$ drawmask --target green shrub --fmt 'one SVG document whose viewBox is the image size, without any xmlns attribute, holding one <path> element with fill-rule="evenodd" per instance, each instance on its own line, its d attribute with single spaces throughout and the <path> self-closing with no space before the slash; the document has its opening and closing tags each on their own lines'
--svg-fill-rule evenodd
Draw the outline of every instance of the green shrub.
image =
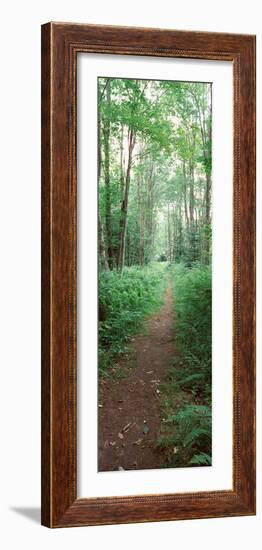
<svg viewBox="0 0 262 550">
<path fill-rule="evenodd" d="M 106 375 L 117 356 L 127 351 L 127 343 L 131 336 L 140 329 L 146 316 L 153 312 L 160 306 L 162 298 L 165 283 L 164 270 L 163 264 L 155 263 L 142 269 L 139 267 L 126 267 L 121 274 L 115 270 L 107 272 L 101 271 L 99 278 L 99 364 L 100 374 Z"/>
<path fill-rule="evenodd" d="M 210 267 L 205 267 L 197 265 L 190 269 L 185 269 L 182 265 L 174 269 L 174 297 L 175 319 L 175 332 L 176 344 L 178 355 L 175 360 L 177 381 L 183 389 L 198 394 L 208 400 L 211 396 L 211 350 L 212 328 L 212 292 L 211 271 Z"/>
<path fill-rule="evenodd" d="M 211 443 L 212 425 L 211 402 L 211 379 L 212 375 L 211 354 L 212 319 L 212 295 L 211 272 L 210 267 L 195 264 L 192 268 L 187 268 L 181 264 L 173 268 L 175 325 L 174 329 L 176 348 L 177 353 L 162 389 L 164 397 L 163 404 L 165 419 L 163 423 L 159 440 L 159 445 L 167 451 L 168 466 L 198 466 L 211 464 Z"/>
<path fill-rule="evenodd" d="M 210 406 L 202 405 L 187 404 L 175 414 L 169 414 L 165 420 L 166 427 L 166 432 L 159 440 L 160 447 L 175 450 L 168 456 L 170 466 L 211 465 L 211 428 L 212 418 Z"/>
</svg>

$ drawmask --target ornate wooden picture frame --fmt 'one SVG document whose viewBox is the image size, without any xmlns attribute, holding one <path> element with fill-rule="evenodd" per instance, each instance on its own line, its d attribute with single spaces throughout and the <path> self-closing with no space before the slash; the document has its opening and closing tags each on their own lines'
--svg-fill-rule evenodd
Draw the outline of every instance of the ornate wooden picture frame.
<svg viewBox="0 0 262 550">
<path fill-rule="evenodd" d="M 244 35 L 104 26 L 64 23 L 49 23 L 42 26 L 42 524 L 49 527 L 60 527 L 249 515 L 255 514 L 255 36 Z M 228 490 L 112 497 L 78 498 L 77 493 L 77 301 L 77 171 L 76 148 L 77 113 L 76 105 L 77 57 L 79 52 L 192 59 L 232 61 L 233 67 L 233 148 L 233 352 L 233 479 L 232 490 Z"/>
</svg>

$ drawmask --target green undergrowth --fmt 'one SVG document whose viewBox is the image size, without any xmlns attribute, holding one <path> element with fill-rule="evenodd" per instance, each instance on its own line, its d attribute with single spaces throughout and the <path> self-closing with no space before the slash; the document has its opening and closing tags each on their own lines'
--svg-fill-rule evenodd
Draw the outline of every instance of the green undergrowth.
<svg viewBox="0 0 262 550">
<path fill-rule="evenodd" d="M 165 453 L 167 466 L 172 467 L 211 465 L 211 441 L 212 425 L 211 402 L 211 353 L 212 309 L 211 272 L 210 267 L 196 265 L 190 268 L 180 264 L 170 269 L 174 285 L 174 311 L 175 323 L 174 328 L 176 351 L 176 356 L 166 378 L 162 386 L 163 402 L 162 400 L 164 418 L 158 443 Z"/>
<path fill-rule="evenodd" d="M 163 296 L 166 285 L 165 266 L 162 264 L 154 263 L 142 268 L 136 266 L 130 267 L 125 267 L 122 274 L 115 270 L 111 271 L 102 271 L 99 275 L 99 372 L 100 376 L 108 376 L 113 374 L 117 378 L 121 378 L 124 374 L 117 365 L 117 361 L 121 355 L 128 352 L 128 344 L 132 336 L 143 329 L 144 320 L 150 315 L 158 310 L 163 302 Z"/>
</svg>

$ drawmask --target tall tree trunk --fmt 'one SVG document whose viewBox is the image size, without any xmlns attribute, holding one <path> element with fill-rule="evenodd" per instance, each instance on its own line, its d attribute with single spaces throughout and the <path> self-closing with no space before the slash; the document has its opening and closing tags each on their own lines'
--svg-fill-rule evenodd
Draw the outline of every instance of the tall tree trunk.
<svg viewBox="0 0 262 550">
<path fill-rule="evenodd" d="M 145 233 L 144 216 L 144 212 L 141 212 L 140 225 L 140 237 L 139 256 L 139 263 L 141 267 L 143 267 L 145 262 Z"/>
<path fill-rule="evenodd" d="M 109 270 L 106 247 L 105 247 L 103 227 L 100 215 L 100 206 L 98 202 L 98 244 L 99 262 L 99 266 L 101 265 L 105 270 Z M 98 155 L 98 171 L 97 175 L 98 179 L 98 185 L 100 184 L 101 166 L 101 125 L 100 110 L 98 110 L 98 122 L 99 132 Z"/>
<path fill-rule="evenodd" d="M 189 164 L 189 184 L 190 188 L 189 191 L 189 210 L 190 220 L 191 232 L 193 231 L 194 227 L 194 205 L 195 201 L 194 196 L 194 178 L 195 162 L 194 158 L 195 152 L 195 143 L 196 137 L 194 128 L 192 125 L 192 141 L 190 145 L 191 145 L 191 156 Z"/>
<path fill-rule="evenodd" d="M 172 260 L 173 262 L 176 258 L 176 251 L 178 240 L 178 234 L 179 228 L 177 223 L 175 207 L 174 208 L 174 203 L 172 203 L 172 226 L 173 232 L 172 251 Z"/>
<path fill-rule="evenodd" d="M 107 256 L 106 249 L 104 241 L 103 228 L 102 223 L 100 217 L 100 215 L 98 215 L 98 233 L 99 253 L 99 258 L 101 267 L 107 271 L 109 270 L 109 266 Z"/>
<path fill-rule="evenodd" d="M 122 271 L 124 265 L 125 251 L 125 241 L 127 221 L 128 206 L 129 194 L 130 183 L 131 173 L 132 155 L 135 143 L 135 135 L 133 131 L 129 129 L 128 138 L 128 158 L 126 175 L 124 185 L 124 191 L 122 203 L 121 208 L 120 220 L 119 243 L 118 266 L 119 271 Z"/>
<path fill-rule="evenodd" d="M 178 246 L 179 254 L 179 260 L 181 260 L 182 253 L 183 247 L 183 241 L 182 224 L 181 206 L 181 203 L 179 203 L 178 221 L 179 225 L 179 229 L 178 233 L 179 237 L 179 248 Z"/>
<path fill-rule="evenodd" d="M 189 227 L 188 206 L 187 208 L 187 188 L 186 169 L 186 164 L 184 160 L 183 163 L 183 189 L 184 207 L 186 223 L 187 227 Z"/>
<path fill-rule="evenodd" d="M 167 230 L 168 248 L 168 258 L 170 262 L 172 259 L 172 246 L 171 233 L 171 229 L 170 210 L 170 205 L 168 201 L 167 210 Z"/>
<path fill-rule="evenodd" d="M 129 266 L 131 265 L 130 260 L 130 233 L 127 226 L 126 235 L 126 250 L 125 254 L 126 258 L 126 262 L 127 266 Z"/>
<path fill-rule="evenodd" d="M 192 161 L 190 164 L 190 168 L 189 187 L 189 213 L 191 230 L 193 229 L 194 225 L 194 178 L 194 166 Z"/>
<path fill-rule="evenodd" d="M 139 262 L 140 266 L 144 266 L 144 206 L 142 203 L 141 179 L 141 178 L 140 174 L 139 176 L 138 174 L 137 184 L 137 188 L 138 208 L 139 232 Z"/>
<path fill-rule="evenodd" d="M 148 178 L 147 193 L 147 228 L 146 251 L 146 260 L 147 262 L 152 259 L 153 245 L 153 219 L 154 199 L 153 195 L 154 181 L 153 175 L 154 169 L 153 159 L 151 159 L 150 167 L 149 172 Z"/>
<path fill-rule="evenodd" d="M 203 154 L 204 159 L 205 171 L 206 184 L 205 195 L 205 222 L 206 230 L 204 234 L 204 260 L 207 264 L 209 260 L 209 238 L 206 232 L 211 222 L 211 176 L 210 172 L 208 155 L 208 141 L 211 145 L 212 134 L 211 123 L 207 133 L 206 126 L 206 121 L 204 105 L 200 106 L 199 101 L 197 101 L 198 116 L 199 120 L 201 133 Z M 211 112 L 209 115 L 211 119 Z"/>
<path fill-rule="evenodd" d="M 209 161 L 208 142 L 211 147 L 212 134 L 211 122 L 207 131 L 207 123 L 206 112 L 205 107 L 203 101 L 201 106 L 198 97 L 193 92 L 193 96 L 196 104 L 200 129 L 202 144 L 202 148 L 204 161 L 204 165 L 206 180 L 206 223 L 210 223 L 211 195 L 211 177 L 209 165 Z M 211 113 L 210 109 L 208 115 L 211 121 Z"/>
<path fill-rule="evenodd" d="M 104 166 L 105 188 L 105 225 L 106 231 L 107 253 L 109 268 L 113 270 L 114 262 L 114 258 L 112 240 L 112 231 L 111 208 L 111 198 L 110 175 L 110 121 L 106 119 L 103 124 L 104 144 Z M 106 100 L 108 111 L 110 107 L 111 101 L 110 78 L 106 88 Z"/>
<path fill-rule="evenodd" d="M 123 200 L 124 184 L 124 126 L 125 125 L 121 124 L 120 139 L 120 192 L 121 200 Z"/>
<path fill-rule="evenodd" d="M 195 195 L 194 188 L 195 182 L 194 180 L 195 176 L 194 171 L 195 173 L 195 144 L 196 136 L 194 126 L 194 121 L 192 121 L 192 132 L 190 135 L 190 148 L 191 152 L 189 164 L 189 206 L 190 228 L 189 236 L 190 240 L 189 261 L 190 264 L 196 260 L 196 238 L 194 218 Z"/>
<path fill-rule="evenodd" d="M 206 178 L 205 201 L 205 209 L 204 224 L 203 247 L 204 251 L 203 258 L 204 263 L 207 264 L 209 263 L 210 247 L 209 232 L 209 228 L 211 221 L 211 213 L 210 215 L 211 209 L 211 177 L 207 172 L 206 174 Z"/>
<path fill-rule="evenodd" d="M 206 184 L 205 203 L 205 218 L 206 224 L 210 224 L 211 218 L 210 214 L 211 208 L 211 176 L 208 174 L 206 174 Z"/>
</svg>

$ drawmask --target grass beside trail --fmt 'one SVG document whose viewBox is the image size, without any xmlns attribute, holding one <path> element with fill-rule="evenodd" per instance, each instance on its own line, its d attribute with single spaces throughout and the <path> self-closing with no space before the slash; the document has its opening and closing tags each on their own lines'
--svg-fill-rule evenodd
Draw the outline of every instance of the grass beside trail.
<svg viewBox="0 0 262 550">
<path fill-rule="evenodd" d="M 163 302 L 163 297 L 166 286 L 165 265 L 161 263 L 155 262 L 143 268 L 137 267 L 126 267 L 121 274 L 115 270 L 108 272 L 101 272 L 99 276 L 99 372 L 100 376 L 109 376 L 112 372 L 112 367 L 116 367 L 116 362 L 120 355 L 128 351 L 128 342 L 133 335 L 142 329 L 145 318 L 158 310 Z M 115 371 L 116 377 L 122 374 Z"/>
<path fill-rule="evenodd" d="M 212 305 L 211 272 L 210 268 L 197 265 L 187 268 L 181 264 L 170 269 L 174 285 L 174 331 L 177 354 L 169 371 L 166 380 L 162 385 L 161 392 L 163 396 L 163 421 L 158 445 L 165 451 L 168 467 L 211 465 L 211 434 L 212 424 L 211 401 L 211 357 Z"/>
</svg>

